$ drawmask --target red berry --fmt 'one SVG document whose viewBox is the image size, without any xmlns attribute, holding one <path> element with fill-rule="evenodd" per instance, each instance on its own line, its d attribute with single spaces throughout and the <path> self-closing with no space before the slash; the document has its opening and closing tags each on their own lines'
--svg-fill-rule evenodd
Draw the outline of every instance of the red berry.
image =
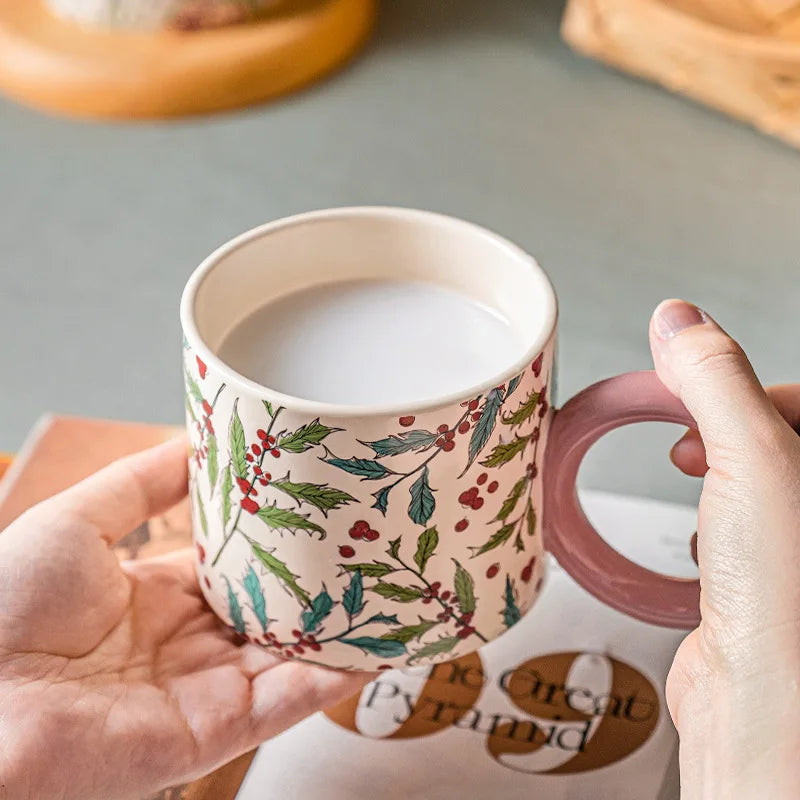
<svg viewBox="0 0 800 800">
<path fill-rule="evenodd" d="M 207 366 L 200 358 L 196 356 L 196 360 L 198 368 L 198 372 L 201 379 L 205 379 L 207 371 Z"/>
<path fill-rule="evenodd" d="M 444 433 L 448 431 L 449 427 L 447 424 L 443 423 L 438 426 L 437 431 L 439 433 Z"/>
<path fill-rule="evenodd" d="M 474 399 L 473 400 L 469 402 L 468 407 L 470 411 L 474 411 L 478 408 L 479 404 L 479 400 Z"/>
<path fill-rule="evenodd" d="M 429 604 L 432 602 L 432 598 L 430 597 L 425 597 L 422 599 L 422 603 L 425 604 Z"/>
<path fill-rule="evenodd" d="M 474 499 L 474 495 L 472 489 L 466 490 L 461 493 L 458 498 L 458 502 L 462 505 L 470 505 Z"/>
<path fill-rule="evenodd" d="M 434 444 L 438 447 L 443 447 L 445 443 L 445 439 L 443 437 L 439 437 Z"/>
<path fill-rule="evenodd" d="M 267 443 L 271 446 L 275 444 L 276 440 L 274 436 L 270 435 L 266 437 L 266 439 Z"/>
<path fill-rule="evenodd" d="M 266 478 L 261 477 L 260 479 L 259 477 L 259 483 L 263 486 L 267 486 L 269 482 Z"/>
<path fill-rule="evenodd" d="M 470 426 L 469 422 L 465 420 L 458 427 L 458 432 L 461 434 L 466 434 L 470 430 Z"/>
<path fill-rule="evenodd" d="M 468 612 L 470 613 L 463 614 L 461 618 L 462 622 L 466 624 L 469 624 L 472 620 L 473 616 L 473 612 Z"/>
<path fill-rule="evenodd" d="M 271 473 L 267 472 L 265 472 L 264 474 L 263 472 L 263 477 L 268 481 L 272 480 L 272 476 Z"/>
<path fill-rule="evenodd" d="M 535 587 L 535 592 L 537 592 L 537 593 L 541 590 L 543 582 L 543 578 L 539 578 Z"/>
<path fill-rule="evenodd" d="M 213 412 L 213 408 L 208 401 L 204 399 L 202 403 L 202 407 L 205 414 L 210 416 Z"/>
<path fill-rule="evenodd" d="M 476 482 L 479 486 L 484 484 L 487 480 L 488 478 L 488 474 L 484 472 L 479 475 L 476 481 Z"/>
<path fill-rule="evenodd" d="M 288 658 L 292 658 L 294 657 L 294 653 L 290 650 L 286 650 L 283 654 L 284 656 Z"/>
<path fill-rule="evenodd" d="M 430 589 L 434 592 L 438 592 L 438 591 L 441 587 L 441 582 L 437 581 L 431 584 Z"/>
<path fill-rule="evenodd" d="M 445 433 L 445 437 L 444 437 L 446 441 L 452 441 L 455 437 L 455 432 L 451 430 L 450 430 Z"/>
<path fill-rule="evenodd" d="M 275 458 L 279 458 L 281 454 L 279 450 L 277 449 L 271 449 L 270 454 Z"/>
<path fill-rule="evenodd" d="M 210 418 L 206 418 L 205 425 L 205 426 L 210 434 L 215 435 L 215 431 L 212 422 Z"/>
<path fill-rule="evenodd" d="M 297 629 L 293 629 L 291 632 L 292 637 L 296 639 L 300 639 L 302 637 L 302 633 Z"/>
<path fill-rule="evenodd" d="M 294 652 L 300 655 L 304 654 L 305 651 L 303 647 L 298 644 L 299 645 L 294 645 L 293 648 Z"/>
<path fill-rule="evenodd" d="M 487 487 L 487 492 L 492 493 L 496 492 L 500 484 L 496 481 L 492 481 Z"/>
<path fill-rule="evenodd" d="M 312 651 L 318 652 L 322 650 L 322 646 L 316 642 L 312 642 L 308 645 Z"/>
<path fill-rule="evenodd" d="M 528 567 L 529 565 L 532 569 L 535 564 L 537 559 L 536 556 L 533 556 L 528 563 Z"/>
<path fill-rule="evenodd" d="M 202 430 L 201 429 L 201 425 L 200 422 L 196 420 L 195 422 L 195 426 L 198 431 Z"/>
<path fill-rule="evenodd" d="M 205 563 L 206 553 L 204 548 L 201 544 L 197 543 L 196 547 L 198 555 L 199 560 L 201 564 Z"/>
<path fill-rule="evenodd" d="M 262 452 L 261 447 L 257 444 L 252 444 L 251 447 L 252 452 L 255 456 L 259 456 Z"/>
<path fill-rule="evenodd" d="M 361 533 L 362 535 L 366 533 L 370 530 L 370 526 L 368 522 L 364 520 L 359 520 L 354 523 L 353 528 Z"/>
<path fill-rule="evenodd" d="M 252 514 L 258 513 L 259 507 L 257 502 L 248 497 L 242 499 L 241 503 L 241 507 L 245 510 Z"/>
<path fill-rule="evenodd" d="M 455 528 L 455 532 L 463 532 L 468 526 L 470 522 L 466 519 L 462 519 L 456 523 Z"/>
<path fill-rule="evenodd" d="M 445 591 L 441 593 L 440 598 L 441 600 L 445 601 L 449 598 L 451 594 L 449 590 L 445 590 Z"/>
<path fill-rule="evenodd" d="M 540 430 L 539 426 L 538 426 L 533 429 L 533 430 L 531 434 L 531 440 L 534 442 L 538 441 L 540 437 Z"/>
<path fill-rule="evenodd" d="M 258 492 L 257 491 L 254 487 L 250 489 L 249 494 L 253 496 L 258 496 Z"/>
<path fill-rule="evenodd" d="M 534 479 L 537 477 L 538 473 L 538 467 L 534 464 L 531 470 L 530 475 L 531 473 L 531 478 Z"/>
<path fill-rule="evenodd" d="M 471 419 L 476 422 L 480 420 L 482 415 L 482 413 L 480 412 L 476 412 L 471 415 Z"/>
<path fill-rule="evenodd" d="M 208 577 L 206 576 L 204 576 L 204 582 L 207 588 L 210 589 L 211 589 L 211 583 Z"/>
<path fill-rule="evenodd" d="M 389 670 L 393 668 L 392 665 L 388 664 L 382 664 L 377 667 L 377 670 L 380 671 Z"/>
<path fill-rule="evenodd" d="M 542 418 L 546 415 L 549 408 L 548 401 L 544 400 L 541 405 L 538 412 L 538 417 Z"/>
<path fill-rule="evenodd" d="M 475 631 L 475 629 L 469 626 L 464 626 L 456 634 L 459 639 L 463 640 L 467 638 L 472 635 Z"/>
<path fill-rule="evenodd" d="M 208 453 L 208 447 L 206 446 L 204 446 L 202 451 L 204 457 L 207 457 Z"/>
<path fill-rule="evenodd" d="M 414 424 L 415 420 L 415 416 L 404 416 L 399 418 L 398 423 L 403 427 L 409 427 Z"/>
<path fill-rule="evenodd" d="M 500 568 L 498 563 L 494 563 L 488 568 L 486 573 L 486 577 L 490 579 L 495 577 L 498 573 Z"/>
<path fill-rule="evenodd" d="M 380 535 L 379 532 L 371 528 L 368 532 L 363 535 L 365 540 L 370 541 L 374 541 L 378 539 Z"/>
<path fill-rule="evenodd" d="M 244 478 L 238 477 L 236 479 L 237 484 L 242 492 L 246 495 L 249 491 L 250 487 L 250 482 Z"/>
<path fill-rule="evenodd" d="M 267 434 L 266 431 L 262 429 L 258 429 L 256 433 L 258 438 L 261 440 L 265 440 L 267 438 Z"/>
<path fill-rule="evenodd" d="M 479 510 L 484 504 L 484 498 L 478 497 L 473 500 L 471 508 L 474 510 Z"/>
<path fill-rule="evenodd" d="M 543 364 L 544 353 L 540 353 L 537 357 L 532 364 L 532 370 L 535 376 L 535 377 L 539 377 Z"/>
<path fill-rule="evenodd" d="M 254 457 L 250 454 L 249 453 L 245 455 L 247 461 L 251 463 L 254 461 Z"/>
<path fill-rule="evenodd" d="M 256 475 L 260 476 L 262 473 L 262 469 L 258 466 L 257 465 L 253 467 L 253 471 Z"/>
<path fill-rule="evenodd" d="M 349 534 L 350 538 L 357 540 L 362 539 L 364 535 L 361 531 L 354 526 L 349 530 Z"/>
<path fill-rule="evenodd" d="M 352 558 L 355 554 L 354 548 L 348 545 L 343 545 L 339 547 L 339 553 L 342 558 Z"/>
<path fill-rule="evenodd" d="M 526 583 L 530 582 L 532 575 L 532 567 L 529 565 L 522 570 L 521 575 L 521 579 Z"/>
<path fill-rule="evenodd" d="M 449 452 L 452 451 L 455 447 L 455 442 L 451 440 L 447 440 L 442 446 L 442 450 L 445 452 Z"/>
</svg>

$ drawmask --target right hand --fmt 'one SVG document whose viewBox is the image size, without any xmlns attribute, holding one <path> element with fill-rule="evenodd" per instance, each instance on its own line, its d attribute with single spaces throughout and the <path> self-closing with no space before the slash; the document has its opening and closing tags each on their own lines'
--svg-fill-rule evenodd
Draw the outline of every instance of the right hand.
<svg viewBox="0 0 800 800">
<path fill-rule="evenodd" d="M 800 782 L 800 438 L 794 428 L 800 427 L 800 386 L 777 387 L 766 393 L 741 348 L 709 317 L 683 301 L 666 301 L 657 308 L 651 324 L 651 345 L 658 376 L 684 404 L 697 422 L 697 431 L 689 431 L 673 448 L 672 461 L 687 474 L 705 477 L 699 512 L 697 549 L 701 586 L 701 624 L 681 643 L 667 681 L 667 702 L 681 740 L 680 763 L 683 800 L 768 798 L 774 800 L 797 798 Z"/>
</svg>

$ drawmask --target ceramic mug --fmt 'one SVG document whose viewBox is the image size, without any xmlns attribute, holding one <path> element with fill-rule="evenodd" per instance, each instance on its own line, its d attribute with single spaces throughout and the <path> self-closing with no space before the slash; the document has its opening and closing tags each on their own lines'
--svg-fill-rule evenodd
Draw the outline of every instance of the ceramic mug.
<svg viewBox="0 0 800 800">
<path fill-rule="evenodd" d="M 546 274 L 529 255 L 503 238 L 470 223 L 427 212 L 387 208 L 344 208 L 310 213 L 268 224 L 234 239 L 205 260 L 188 281 L 181 304 L 188 423 L 193 449 L 190 471 L 194 537 L 201 588 L 214 611 L 240 634 L 285 656 L 337 668 L 370 670 L 435 662 L 463 655 L 506 632 L 534 603 L 541 587 L 547 549 L 585 589 L 616 609 L 655 624 L 689 629 L 698 622 L 699 583 L 653 573 L 617 553 L 597 534 L 582 512 L 574 487 L 579 465 L 590 445 L 609 430 L 631 422 L 653 420 L 692 424 L 688 413 L 651 372 L 630 373 L 588 388 L 555 413 L 550 404 L 557 319 L 556 297 Z M 453 395 L 401 407 L 352 407 L 297 399 L 248 380 L 219 359 L 215 351 L 232 326 L 270 300 L 323 282 L 381 278 L 435 281 L 487 304 L 513 323 L 530 344 L 523 358 L 506 368 L 499 352 L 497 373 Z"/>
<path fill-rule="evenodd" d="M 267 8 L 274 7 L 279 0 L 159 0 L 155 2 L 151 0 L 46 0 L 55 14 L 85 25 L 107 28 L 149 30 L 164 28 L 188 29 L 217 27 L 244 21 L 252 18 Z"/>
</svg>

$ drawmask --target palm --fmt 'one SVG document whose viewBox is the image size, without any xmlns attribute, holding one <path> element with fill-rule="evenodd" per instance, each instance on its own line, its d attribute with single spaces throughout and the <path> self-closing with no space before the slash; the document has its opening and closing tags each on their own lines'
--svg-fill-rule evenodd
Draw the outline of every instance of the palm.
<svg viewBox="0 0 800 800">
<path fill-rule="evenodd" d="M 130 519 L 108 521 L 85 502 L 103 492 L 102 473 L 89 481 L 91 498 L 78 487 L 24 515 L 0 536 L 0 705 L 0 739 L 9 739 L 20 752 L 51 754 L 25 765 L 25 778 L 36 796 L 139 798 L 166 785 L 183 782 L 213 769 L 319 708 L 356 690 L 366 678 L 325 671 L 293 662 L 283 662 L 254 645 L 244 644 L 221 624 L 202 600 L 188 550 L 148 561 L 119 563 L 107 544 L 132 526 Z M 186 478 L 180 470 L 170 477 L 164 470 L 186 460 L 176 446 L 158 464 L 159 486 L 152 487 L 159 496 L 147 500 L 147 514 L 178 499 Z M 147 464 L 135 480 L 147 483 Z M 14 776 L 13 746 L 8 769 Z"/>
</svg>

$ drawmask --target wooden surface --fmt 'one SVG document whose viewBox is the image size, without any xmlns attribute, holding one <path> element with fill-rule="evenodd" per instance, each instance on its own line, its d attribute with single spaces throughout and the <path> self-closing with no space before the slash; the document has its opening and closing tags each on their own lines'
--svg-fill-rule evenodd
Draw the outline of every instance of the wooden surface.
<svg viewBox="0 0 800 800">
<path fill-rule="evenodd" d="M 0 531 L 32 505 L 74 484 L 117 458 L 157 444 L 176 434 L 180 430 L 171 427 L 54 416 L 48 416 L 38 424 L 0 482 Z M 143 558 L 157 555 L 191 544 L 189 504 L 184 502 L 124 537 L 117 545 L 119 558 Z M 164 790 L 148 800 L 234 800 L 254 756 L 253 751 L 243 755 L 209 775 L 187 785 Z M 0 477 L 10 459 L 0 455 Z"/>
<path fill-rule="evenodd" d="M 259 102 L 295 90 L 324 75 L 350 57 L 364 41 L 374 22 L 376 0 L 287 0 L 255 21 L 212 30 L 147 33 L 107 32 L 81 27 L 52 15 L 41 0 L 0 0 L 0 91 L 17 100 L 42 109 L 72 116 L 111 118 L 153 118 L 211 112 Z"/>
<path fill-rule="evenodd" d="M 800 4 L 794 0 L 599 0 L 569 0 L 562 25 L 563 36 L 574 49 L 619 68 L 661 84 L 670 90 L 684 94 L 750 123 L 762 131 L 800 147 Z"/>
</svg>

